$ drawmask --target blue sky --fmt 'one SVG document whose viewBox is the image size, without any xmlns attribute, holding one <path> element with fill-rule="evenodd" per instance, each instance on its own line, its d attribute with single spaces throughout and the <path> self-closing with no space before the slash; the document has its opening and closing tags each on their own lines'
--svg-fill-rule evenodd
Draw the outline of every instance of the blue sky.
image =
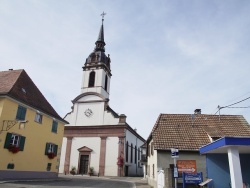
<svg viewBox="0 0 250 188">
<path fill-rule="evenodd" d="M 126 114 L 128 124 L 133 128 L 137 128 L 138 132 L 146 139 L 149 135 L 156 120 L 160 113 L 192 114 L 195 108 L 200 108 L 204 114 L 215 114 L 218 105 L 225 106 L 250 97 L 250 83 L 249 79 L 250 61 L 250 1 L 246 0 L 237 1 L 233 0 L 224 1 L 212 0 L 177 0 L 173 1 L 167 0 L 149 1 L 142 0 L 132 1 L 119 0 L 115 1 L 107 0 L 100 1 L 94 0 L 10 0 L 0 0 L 0 71 L 8 70 L 9 68 L 25 70 L 55 109 L 62 117 L 71 110 L 72 100 L 79 95 L 83 73 L 82 68 L 87 57 L 93 51 L 101 23 L 101 12 L 106 11 L 104 26 L 106 49 L 106 54 L 110 54 L 112 75 L 111 81 L 110 104 L 111 108 L 120 114 Z M 250 123 L 250 108 L 221 109 L 221 114 L 232 114 L 243 115 Z M 250 99 L 234 106 L 243 107 L 250 106 Z"/>
</svg>

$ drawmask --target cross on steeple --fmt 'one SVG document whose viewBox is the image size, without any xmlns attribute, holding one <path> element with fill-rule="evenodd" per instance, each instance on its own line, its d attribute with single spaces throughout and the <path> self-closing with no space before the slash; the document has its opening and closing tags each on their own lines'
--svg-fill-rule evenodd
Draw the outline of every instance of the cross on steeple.
<svg viewBox="0 0 250 188">
<path fill-rule="evenodd" d="M 101 13 L 102 19 L 102 24 L 104 20 L 104 16 L 108 13 L 106 13 L 103 11 L 102 15 Z"/>
</svg>

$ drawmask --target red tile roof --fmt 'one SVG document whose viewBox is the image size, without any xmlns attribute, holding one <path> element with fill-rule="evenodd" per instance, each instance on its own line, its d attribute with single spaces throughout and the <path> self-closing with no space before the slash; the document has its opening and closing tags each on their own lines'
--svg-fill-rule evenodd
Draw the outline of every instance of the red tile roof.
<svg viewBox="0 0 250 188">
<path fill-rule="evenodd" d="M 167 150 L 173 148 L 178 148 L 181 150 L 199 150 L 200 147 L 207 144 L 211 142 L 210 137 L 238 136 L 236 137 L 250 137 L 250 127 L 248 123 L 243 116 L 237 115 L 218 115 L 196 114 L 193 119 L 191 114 L 160 114 L 152 130 L 151 134 L 154 144 L 154 149 L 161 150 Z"/>
<path fill-rule="evenodd" d="M 25 71 L 26 70 L 20 69 L 22 70 L 14 70 L 4 71 L 0 72 L 0 94 L 1 96 L 6 95 L 23 103 L 32 107 L 53 117 L 64 122 L 64 123 L 68 123 L 68 122 L 61 118 L 46 99 Z"/>
</svg>

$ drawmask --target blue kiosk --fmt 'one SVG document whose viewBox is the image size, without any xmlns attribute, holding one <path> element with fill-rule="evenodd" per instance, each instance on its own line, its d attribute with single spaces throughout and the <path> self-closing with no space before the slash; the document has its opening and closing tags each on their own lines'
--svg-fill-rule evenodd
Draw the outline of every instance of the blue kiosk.
<svg viewBox="0 0 250 188">
<path fill-rule="evenodd" d="M 213 179 L 208 185 L 209 188 L 242 188 L 245 183 L 246 187 L 250 186 L 250 137 L 224 137 L 215 141 L 200 148 L 200 154 L 206 155 L 206 165 L 208 178 Z"/>
</svg>

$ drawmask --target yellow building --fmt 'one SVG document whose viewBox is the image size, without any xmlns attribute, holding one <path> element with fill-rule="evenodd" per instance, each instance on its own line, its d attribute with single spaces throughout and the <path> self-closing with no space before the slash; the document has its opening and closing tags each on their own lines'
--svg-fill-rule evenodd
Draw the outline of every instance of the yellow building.
<svg viewBox="0 0 250 188">
<path fill-rule="evenodd" d="M 11 70 L 0 72 L 0 159 L 0 179 L 11 179 L 34 178 L 50 178 L 57 177 L 58 173 L 62 140 L 64 132 L 64 125 L 68 123 L 60 117 L 50 104 L 45 98 L 24 70 Z"/>
</svg>

